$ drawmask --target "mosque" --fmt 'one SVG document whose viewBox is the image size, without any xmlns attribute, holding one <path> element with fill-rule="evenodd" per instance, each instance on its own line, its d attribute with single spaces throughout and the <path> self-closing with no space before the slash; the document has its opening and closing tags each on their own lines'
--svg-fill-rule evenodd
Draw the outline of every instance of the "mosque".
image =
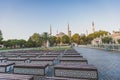
<svg viewBox="0 0 120 80">
<path fill-rule="evenodd" d="M 58 32 L 57 30 L 56 37 L 61 37 L 65 35 L 68 35 L 66 36 L 71 37 L 72 34 L 71 33 L 70 27 L 68 23 L 67 28 L 67 34 L 66 34 L 63 32 Z M 92 33 L 96 32 L 95 31 L 94 22 L 92 22 Z M 52 33 L 52 26 L 50 24 L 50 34 L 49 34 L 51 37 Z M 86 37 L 88 35 L 88 31 L 86 29 Z"/>
<path fill-rule="evenodd" d="M 68 35 L 66 36 L 71 37 L 71 31 L 68 23 L 67 28 L 67 34 L 66 34 L 63 32 L 58 32 L 57 30 L 56 37 L 61 37 L 65 35 Z M 50 35 L 52 35 L 52 28 L 50 24 Z"/>
<path fill-rule="evenodd" d="M 109 34 L 105 36 L 98 37 L 92 40 L 91 43 L 93 45 L 103 44 L 102 43 L 102 38 L 104 37 L 108 37 L 108 36 L 112 38 L 114 43 L 117 44 L 118 44 L 117 40 L 120 39 L 120 30 L 118 31 L 113 31 L 113 33 L 111 34 Z M 65 35 L 69 36 L 70 38 L 71 36 L 71 32 L 69 24 L 67 26 L 67 34 L 66 34 L 63 32 L 58 32 L 57 30 L 56 37 L 61 37 Z M 94 33 L 95 31 L 95 27 L 94 22 L 92 22 L 91 29 L 92 30 L 91 33 Z M 52 35 L 52 28 L 50 24 L 50 35 Z M 86 29 L 86 37 L 88 35 L 88 31 Z"/>
<path fill-rule="evenodd" d="M 92 40 L 91 43 L 93 45 L 103 44 L 102 43 L 102 38 L 105 37 L 111 37 L 112 38 L 114 43 L 117 44 L 118 44 L 118 41 L 116 40 L 120 39 L 120 30 L 118 31 L 113 31 L 113 33 L 111 34 L 109 34 L 105 36 L 98 37 Z M 95 31 L 94 22 L 92 22 L 92 33 L 96 32 Z"/>
</svg>

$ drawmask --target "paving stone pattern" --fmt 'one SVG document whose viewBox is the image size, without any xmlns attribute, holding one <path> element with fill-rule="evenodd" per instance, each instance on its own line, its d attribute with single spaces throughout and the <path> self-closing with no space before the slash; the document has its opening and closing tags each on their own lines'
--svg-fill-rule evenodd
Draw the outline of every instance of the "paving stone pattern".
<svg viewBox="0 0 120 80">
<path fill-rule="evenodd" d="M 99 72 L 99 80 L 120 80 L 120 52 L 110 51 L 99 50 L 95 49 L 85 48 L 81 48 L 75 47 L 75 48 L 80 54 L 81 52 L 81 56 L 82 54 L 86 59 L 87 57 L 88 63 L 89 64 L 93 64 L 96 68 L 97 66 L 97 68 Z"/>
</svg>

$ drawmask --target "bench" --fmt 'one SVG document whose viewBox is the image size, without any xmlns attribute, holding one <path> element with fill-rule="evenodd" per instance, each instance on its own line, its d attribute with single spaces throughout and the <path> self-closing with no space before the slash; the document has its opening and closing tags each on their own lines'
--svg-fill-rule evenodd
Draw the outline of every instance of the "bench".
<svg viewBox="0 0 120 80">
<path fill-rule="evenodd" d="M 44 80 L 89 80 L 87 79 L 79 79 L 71 78 L 67 78 L 55 77 L 46 77 L 46 79 Z"/>
<path fill-rule="evenodd" d="M 13 70 L 13 67 L 15 63 L 0 63 L 0 71 L 1 73 L 5 73 L 9 72 Z"/>
<path fill-rule="evenodd" d="M 61 57 L 66 58 L 82 58 L 84 56 L 78 55 L 64 55 Z"/>
<path fill-rule="evenodd" d="M 98 80 L 98 73 L 97 68 L 92 65 L 87 65 L 89 64 L 85 65 L 72 65 L 58 64 L 60 65 L 56 65 L 54 68 L 54 73 L 55 77 L 71 78 L 80 79 L 97 80 Z"/>
<path fill-rule="evenodd" d="M 30 58 L 31 63 L 34 63 L 45 64 L 53 65 L 53 60 L 54 62 L 55 58 Z"/>
<path fill-rule="evenodd" d="M 0 57 L 0 62 L 7 62 L 7 58 L 4 57 Z"/>
<path fill-rule="evenodd" d="M 48 68 L 48 64 L 34 64 L 36 63 L 32 64 L 34 63 L 30 63 L 28 64 L 23 64 L 15 65 L 14 68 L 14 73 L 21 74 L 27 74 L 32 75 L 45 76 L 46 72 L 47 74 Z"/>
<path fill-rule="evenodd" d="M 81 55 L 78 53 L 64 53 L 64 55 Z"/>
<path fill-rule="evenodd" d="M 25 63 L 26 61 L 26 64 L 28 59 L 26 58 L 9 58 L 8 57 L 7 62 L 12 62 L 16 64 L 18 64 Z"/>
<path fill-rule="evenodd" d="M 4 57 L 11 58 L 17 58 L 18 56 L 19 55 L 11 54 L 6 55 L 8 54 L 4 55 Z"/>
<path fill-rule="evenodd" d="M 29 54 L 23 54 L 25 55 L 20 55 L 21 58 L 33 58 L 37 57 L 37 55 Z"/>
<path fill-rule="evenodd" d="M 12 74 L 6 74 L 0 73 L 0 80 L 34 80 L 32 75 L 24 75 Z"/>
<path fill-rule="evenodd" d="M 59 56 L 57 55 L 44 55 L 40 56 L 40 58 L 55 58 Z"/>
<path fill-rule="evenodd" d="M 57 52 L 55 53 L 50 53 L 50 52 L 45 55 L 59 55 L 61 54 Z"/>
<path fill-rule="evenodd" d="M 83 58 L 61 58 L 60 61 L 61 64 L 88 64 L 87 59 Z"/>
</svg>

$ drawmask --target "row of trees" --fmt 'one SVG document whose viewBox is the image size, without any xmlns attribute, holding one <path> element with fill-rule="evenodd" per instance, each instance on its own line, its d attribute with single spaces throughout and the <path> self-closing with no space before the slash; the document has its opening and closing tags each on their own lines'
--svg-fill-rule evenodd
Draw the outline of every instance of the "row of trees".
<svg viewBox="0 0 120 80">
<path fill-rule="evenodd" d="M 43 46 L 47 47 L 47 42 L 51 43 L 50 44 L 50 46 L 54 46 L 62 43 L 63 44 L 70 44 L 70 38 L 66 35 L 65 35 L 61 37 L 51 36 L 46 32 L 44 32 L 44 33 L 40 35 L 39 33 L 35 33 L 28 39 L 27 43 L 27 47 L 38 47 Z"/>
<path fill-rule="evenodd" d="M 106 35 L 110 34 L 110 33 L 106 31 L 100 31 L 102 30 L 98 31 L 94 33 L 89 34 L 88 36 L 84 35 L 80 35 L 77 33 L 76 33 L 71 37 L 67 37 L 69 36 L 65 35 L 61 37 L 51 36 L 46 32 L 42 33 L 44 34 L 35 33 L 31 36 L 30 36 L 28 40 L 19 39 L 21 40 L 15 39 L 11 39 L 4 41 L 2 36 L 2 32 L 0 30 L 0 44 L 2 44 L 5 46 L 3 47 L 10 48 L 16 48 L 31 47 L 39 47 L 43 46 L 47 47 L 47 42 L 51 43 L 50 44 L 50 46 L 54 46 L 62 44 L 69 44 L 73 43 L 85 45 L 87 44 L 91 44 L 91 41 L 95 38 Z M 103 37 L 105 38 L 102 38 L 102 42 L 106 43 L 110 43 L 108 42 L 112 41 L 112 38 L 107 37 Z M 117 41 L 120 42 L 120 40 Z"/>
<path fill-rule="evenodd" d="M 30 36 L 28 40 L 20 39 L 11 39 L 4 41 L 6 40 L 1 40 L 3 39 L 2 36 L 2 32 L 1 35 L 1 39 L 0 43 L 3 45 L 5 46 L 3 47 L 10 48 L 17 48 L 32 47 L 39 47 L 43 46 L 47 47 L 47 43 L 48 41 L 50 45 L 48 46 L 54 46 L 62 43 L 63 44 L 70 44 L 70 38 L 66 35 L 65 35 L 61 37 L 51 36 L 46 32 L 42 33 L 44 34 L 35 33 L 31 36 Z"/>
<path fill-rule="evenodd" d="M 72 36 L 71 41 L 71 42 L 75 42 L 75 43 L 84 45 L 89 44 L 91 44 L 91 41 L 96 38 L 101 38 L 103 44 L 104 43 L 108 44 L 111 43 L 115 43 L 115 42 L 112 38 L 112 37 L 108 35 L 111 35 L 109 32 L 100 30 L 100 31 L 95 32 L 88 35 L 89 36 L 81 35 L 77 34 L 77 33 Z M 117 41 L 120 45 L 120 39 L 119 39 Z"/>
</svg>

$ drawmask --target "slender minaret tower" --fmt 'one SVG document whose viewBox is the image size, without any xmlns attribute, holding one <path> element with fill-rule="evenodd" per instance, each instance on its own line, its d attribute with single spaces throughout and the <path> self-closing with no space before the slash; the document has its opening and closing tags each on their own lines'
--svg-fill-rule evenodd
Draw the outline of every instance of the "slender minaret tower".
<svg viewBox="0 0 120 80">
<path fill-rule="evenodd" d="M 56 37 L 59 37 L 59 33 L 57 28 L 56 33 Z"/>
<path fill-rule="evenodd" d="M 92 22 L 92 33 L 96 32 L 95 31 L 94 22 Z"/>
<path fill-rule="evenodd" d="M 69 37 L 69 23 L 67 29 L 68 35 Z"/>
<path fill-rule="evenodd" d="M 86 30 L 86 36 L 88 36 L 88 30 Z"/>
<path fill-rule="evenodd" d="M 52 27 L 50 23 L 50 37 L 52 34 Z"/>
<path fill-rule="evenodd" d="M 69 22 L 67 28 L 68 36 L 71 37 L 71 33 L 69 25 Z"/>
<path fill-rule="evenodd" d="M 56 35 L 59 34 L 58 29 L 57 27 L 56 34 Z"/>
</svg>

